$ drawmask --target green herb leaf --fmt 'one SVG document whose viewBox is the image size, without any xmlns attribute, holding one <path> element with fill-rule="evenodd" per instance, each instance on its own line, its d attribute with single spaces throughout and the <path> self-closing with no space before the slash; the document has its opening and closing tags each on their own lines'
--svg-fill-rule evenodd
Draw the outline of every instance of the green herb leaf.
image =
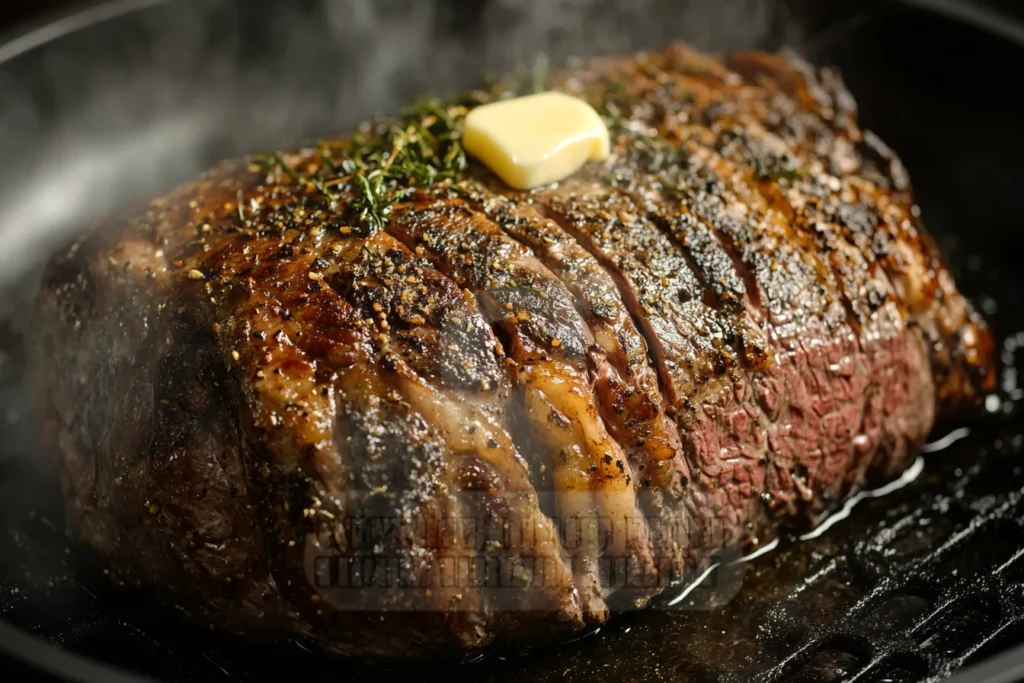
<svg viewBox="0 0 1024 683">
<path fill-rule="evenodd" d="M 411 196 L 417 188 L 426 188 L 442 181 L 457 181 L 470 165 L 461 141 L 463 119 L 470 108 L 509 95 L 540 91 L 546 88 L 549 79 L 547 56 L 541 55 L 530 70 L 522 72 L 519 87 L 502 89 L 493 85 L 484 90 L 471 91 L 447 103 L 431 94 L 420 98 L 399 116 L 362 126 L 347 145 L 319 144 L 319 167 L 308 176 L 291 167 L 281 155 L 276 153 L 253 156 L 253 161 L 270 179 L 280 183 L 283 177 L 306 191 L 321 194 L 333 206 L 344 196 L 349 199 L 348 210 L 360 224 L 375 229 L 384 227 L 394 204 Z"/>
<path fill-rule="evenodd" d="M 807 174 L 807 170 L 802 167 L 788 167 L 779 166 L 766 169 L 760 169 L 757 174 L 761 179 L 778 181 L 783 179 L 790 180 L 803 176 Z"/>
</svg>

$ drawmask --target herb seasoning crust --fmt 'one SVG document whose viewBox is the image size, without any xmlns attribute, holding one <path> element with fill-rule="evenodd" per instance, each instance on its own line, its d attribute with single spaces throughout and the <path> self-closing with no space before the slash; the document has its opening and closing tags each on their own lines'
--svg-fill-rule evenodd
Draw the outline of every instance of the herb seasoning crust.
<svg viewBox="0 0 1024 683">
<path fill-rule="evenodd" d="M 787 525 L 811 525 L 854 491 L 906 468 L 936 420 L 968 409 L 994 384 L 993 336 L 958 290 L 919 219 L 906 171 L 895 154 L 856 122 L 856 105 L 833 70 L 813 68 L 790 55 L 739 52 L 721 60 L 674 44 L 661 52 L 587 62 L 524 87 L 508 82 L 449 101 L 427 98 L 399 117 L 366 125 L 350 137 L 224 163 L 143 208 L 92 227 L 49 264 L 40 300 L 36 373 L 45 438 L 59 459 L 70 528 L 107 562 L 115 576 L 142 587 L 217 630 L 259 638 L 304 638 L 334 654 L 392 657 L 467 653 L 493 644 L 547 641 L 604 622 L 612 611 L 643 606 L 664 589 L 700 574 L 717 550 L 754 550 Z M 546 87 L 584 98 L 601 112 L 612 135 L 612 155 L 560 183 L 513 192 L 463 152 L 459 124 L 469 107 Z M 383 582 L 355 585 L 377 570 Z"/>
</svg>

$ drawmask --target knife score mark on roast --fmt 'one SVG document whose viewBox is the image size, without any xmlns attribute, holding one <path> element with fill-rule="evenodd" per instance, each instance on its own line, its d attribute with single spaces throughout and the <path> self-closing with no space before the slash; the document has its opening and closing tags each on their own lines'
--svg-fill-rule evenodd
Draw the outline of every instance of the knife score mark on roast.
<svg viewBox="0 0 1024 683">
<path fill-rule="evenodd" d="M 511 191 L 477 165 L 457 185 L 439 182 L 395 204 L 382 229 L 346 231 L 345 197 L 335 210 L 286 178 L 271 184 L 245 160 L 225 163 L 133 214 L 96 226 L 50 263 L 41 298 L 37 368 L 46 439 L 60 458 L 69 524 L 124 579 L 146 585 L 217 629 L 259 637 L 306 635 L 333 653 L 385 656 L 472 651 L 494 642 L 536 642 L 603 622 L 611 610 L 644 605 L 672 581 L 699 574 L 719 549 L 749 549 L 770 540 L 783 523 L 813 523 L 853 491 L 903 470 L 936 421 L 969 408 L 994 382 L 991 334 L 957 289 L 918 219 L 905 170 L 891 150 L 856 125 L 855 105 L 836 75 L 786 55 L 733 54 L 724 63 L 676 44 L 661 52 L 590 62 L 556 77 L 555 85 L 617 115 L 613 158 L 558 184 L 525 193 Z M 421 586 L 317 591 L 318 558 L 390 558 Z M 372 519 L 406 522 L 374 547 L 361 547 L 353 527 Z M 444 564 L 455 557 L 484 558 L 505 571 L 475 585 L 466 564 Z M 421 534 L 453 520 L 476 524 L 473 530 Z M 599 520 L 581 534 L 567 520 Z M 323 151 L 300 151 L 300 169 Z"/>
</svg>

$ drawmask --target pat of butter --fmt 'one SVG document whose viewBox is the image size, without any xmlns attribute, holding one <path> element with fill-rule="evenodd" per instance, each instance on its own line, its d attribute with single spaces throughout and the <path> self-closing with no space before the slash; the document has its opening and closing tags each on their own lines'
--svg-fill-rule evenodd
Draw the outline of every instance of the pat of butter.
<svg viewBox="0 0 1024 683">
<path fill-rule="evenodd" d="M 582 100 L 559 92 L 544 92 L 512 99 L 494 102 L 470 110 L 464 119 L 463 145 L 467 153 L 484 163 L 509 186 L 523 190 L 565 179 L 575 173 L 589 160 L 605 160 L 610 154 L 609 134 L 604 122 L 594 109 Z"/>
</svg>

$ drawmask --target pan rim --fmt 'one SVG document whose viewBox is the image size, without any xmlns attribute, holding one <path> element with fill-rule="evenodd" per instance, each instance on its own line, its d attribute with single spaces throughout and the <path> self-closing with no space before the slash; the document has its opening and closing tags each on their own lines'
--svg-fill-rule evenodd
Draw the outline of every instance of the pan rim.
<svg viewBox="0 0 1024 683">
<path fill-rule="evenodd" d="M 71 652 L 21 630 L 0 618 L 0 651 L 33 668 L 57 676 L 59 680 L 77 683 L 159 683 L 158 681 L 120 667 Z"/>
<path fill-rule="evenodd" d="M 23 22 L 0 36 L 0 64 L 4 64 L 63 37 L 103 22 L 166 3 L 172 0 L 93 0 L 89 2 L 79 2 L 69 9 L 51 11 L 36 19 Z"/>
<path fill-rule="evenodd" d="M 4 619 L 0 619 L 0 653 L 5 655 L 37 671 L 52 675 L 63 681 L 78 683 L 159 683 L 141 674 L 64 649 L 18 628 Z M 0 65 L 6 64 L 25 54 L 45 46 L 63 37 L 98 24 L 166 3 L 171 0 L 94 0 L 89 2 L 80 2 L 69 8 L 51 11 L 36 19 L 24 21 L 0 35 Z"/>
<path fill-rule="evenodd" d="M 969 4 L 963 0 L 893 0 L 896 4 L 923 11 L 933 13 L 955 22 L 969 25 L 978 30 L 995 35 L 1017 46 L 1024 47 L 1024 23 L 992 8 L 976 4 Z"/>
</svg>

